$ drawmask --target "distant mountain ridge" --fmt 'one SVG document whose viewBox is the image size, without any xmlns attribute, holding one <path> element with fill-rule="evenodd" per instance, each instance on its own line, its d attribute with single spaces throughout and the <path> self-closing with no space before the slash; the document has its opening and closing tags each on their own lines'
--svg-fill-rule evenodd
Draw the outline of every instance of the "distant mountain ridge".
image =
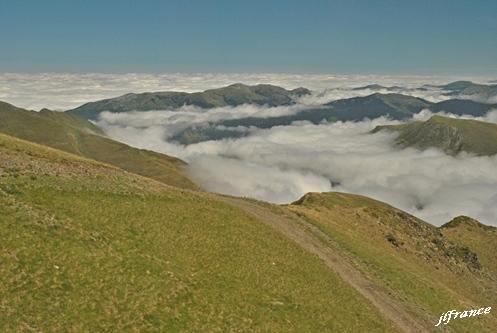
<svg viewBox="0 0 497 333">
<path fill-rule="evenodd" d="M 457 81 L 442 85 L 437 85 L 433 86 L 443 90 L 447 92 L 447 95 L 452 96 L 471 96 L 478 97 L 482 99 L 488 99 L 493 97 L 497 98 L 497 84 L 492 84 L 490 85 L 474 83 L 470 81 Z"/>
<path fill-rule="evenodd" d="M 241 132 L 235 127 L 253 127 L 263 129 L 271 128 L 275 126 L 287 126 L 296 121 L 306 121 L 316 124 L 323 122 L 346 121 L 360 121 L 366 118 L 371 119 L 383 116 L 398 120 L 406 120 L 425 109 L 435 112 L 444 112 L 461 115 L 483 116 L 492 109 L 497 108 L 497 104 L 488 104 L 467 100 L 451 100 L 435 103 L 416 97 L 394 93 L 384 94 L 376 93 L 371 95 L 338 100 L 327 103 L 320 107 L 315 107 L 300 111 L 296 114 L 273 117 L 249 117 L 219 121 L 219 122 L 189 127 L 175 135 L 172 139 L 184 144 L 190 144 L 203 141 L 227 138 L 234 138 L 246 135 L 245 131 Z"/>
<path fill-rule="evenodd" d="M 378 126 L 371 132 L 375 133 L 382 130 L 395 131 L 399 133 L 395 143 L 401 147 L 412 147 L 420 149 L 434 148 L 438 148 L 451 155 L 456 155 L 461 152 L 467 152 L 479 155 L 493 155 L 497 154 L 497 124 L 465 119 L 457 119 L 435 115 L 426 121 L 420 121 L 397 125 Z"/>
<path fill-rule="evenodd" d="M 371 119 L 383 116 L 398 120 L 406 120 L 425 108 L 435 113 L 442 112 L 460 115 L 483 116 L 492 109 L 497 108 L 497 104 L 491 104 L 465 99 L 452 99 L 434 103 L 421 98 L 392 92 L 384 94 L 378 92 L 370 95 L 336 100 L 319 106 L 310 106 L 294 114 L 270 117 L 244 117 L 194 125 L 175 134 L 171 139 L 182 144 L 190 144 L 203 141 L 242 137 L 249 133 L 242 129 L 250 127 L 264 129 L 280 126 L 286 126 L 295 121 L 306 121 L 316 124 L 323 122 L 346 121 L 360 121 L 366 118 Z M 234 106 L 245 104 L 276 106 L 295 104 L 298 98 L 311 93 L 307 88 L 288 90 L 277 86 L 262 84 L 251 86 L 238 83 L 229 86 L 195 93 L 175 92 L 167 92 L 128 94 L 114 98 L 88 103 L 67 112 L 88 119 L 96 119 L 102 111 L 120 112 L 158 110 L 173 110 L 185 105 L 192 105 L 206 109 L 225 106 Z M 457 81 L 445 85 L 433 86 L 447 91 L 449 96 L 458 96 L 483 92 L 490 96 L 497 85 L 481 85 L 466 81 Z M 377 84 L 369 84 L 352 90 L 393 90 L 397 86 L 387 87 Z"/>
<path fill-rule="evenodd" d="M 243 104 L 250 104 L 274 106 L 295 104 L 295 98 L 311 94 L 310 90 L 302 87 L 290 90 L 277 86 L 268 84 L 248 85 L 237 83 L 228 86 L 192 93 L 176 91 L 131 93 L 120 96 L 86 103 L 68 111 L 88 119 L 95 119 L 101 111 L 119 112 L 163 110 L 173 110 L 186 105 L 194 105 L 205 109 L 226 106 L 235 106 Z M 486 85 L 474 83 L 470 81 L 456 81 L 443 85 L 424 85 L 418 89 L 423 89 L 436 87 L 446 91 L 446 95 L 455 97 L 477 95 L 483 98 L 497 97 L 497 84 Z M 351 90 L 370 90 L 374 91 L 389 90 L 392 94 L 403 88 L 399 86 L 385 86 L 375 83 L 353 88 Z"/>
<path fill-rule="evenodd" d="M 398 90 L 402 88 L 403 87 L 397 86 L 386 86 L 378 84 L 374 83 L 376 84 L 370 84 L 353 88 L 351 89 L 355 91 L 362 90 L 370 90 L 374 91 L 387 90 Z"/>
<path fill-rule="evenodd" d="M 237 83 L 230 86 L 191 93 L 169 91 L 171 92 L 149 92 L 136 94 L 132 93 L 117 97 L 94 102 L 90 102 L 74 109 L 67 111 L 87 119 L 96 119 L 99 113 L 103 111 L 117 112 L 138 111 L 165 110 L 171 110 L 179 108 L 185 105 L 191 105 L 203 108 L 210 108 L 228 106 L 237 106 L 243 104 L 250 104 L 274 106 L 287 105 L 295 104 L 295 98 L 310 94 L 309 90 L 305 88 L 298 88 L 291 90 L 287 90 L 277 86 L 266 84 L 262 84 L 251 86 Z"/>
</svg>

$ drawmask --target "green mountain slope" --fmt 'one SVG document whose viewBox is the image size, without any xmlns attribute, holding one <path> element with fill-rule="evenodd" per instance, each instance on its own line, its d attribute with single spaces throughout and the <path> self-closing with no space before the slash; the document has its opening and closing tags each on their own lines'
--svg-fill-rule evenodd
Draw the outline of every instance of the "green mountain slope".
<svg viewBox="0 0 497 333">
<path fill-rule="evenodd" d="M 497 274 L 497 257 L 494 255 L 497 250 L 497 228 L 490 226 L 484 225 L 473 219 L 465 216 L 460 216 L 442 226 L 441 231 L 446 238 L 475 250 L 479 255 L 479 259 L 481 263 L 495 274 Z"/>
<path fill-rule="evenodd" d="M 212 194 L 182 190 L 90 160 L 0 134 L 0 309 L 0 332 L 34 331 L 53 332 L 155 331 L 166 332 L 211 332 L 216 331 L 245 332 L 396 332 L 392 325 L 369 301 L 324 265 L 322 261 L 242 209 L 232 206 Z"/>
<path fill-rule="evenodd" d="M 184 172 L 185 163 L 178 159 L 150 151 L 137 149 L 118 142 L 104 136 L 101 130 L 90 122 L 69 113 L 44 110 L 37 112 L 17 108 L 9 104 L 0 102 L 0 132 L 41 144 L 117 166 L 125 170 L 155 179 L 170 185 L 188 188 L 197 188 Z"/>
<path fill-rule="evenodd" d="M 437 331 L 435 325 L 440 314 L 452 308 L 463 309 L 494 305 L 497 301 L 497 272 L 495 268 L 495 229 L 461 217 L 439 229 L 388 205 L 365 197 L 342 193 L 308 194 L 293 204 L 283 206 L 180 189 L 88 159 L 0 134 L 0 259 L 0 293 L 1 301 L 0 331 L 182 331 L 411 332 Z M 493 315 L 451 322 L 448 329 L 454 332 L 493 332 L 497 322 Z M 466 232 L 465 225 L 477 228 Z"/>
<path fill-rule="evenodd" d="M 96 119 L 99 113 L 103 111 L 119 112 L 134 111 L 167 110 L 173 110 L 185 105 L 192 105 L 204 108 L 210 108 L 226 106 L 235 106 L 243 104 L 251 104 L 275 106 L 282 105 L 289 105 L 294 103 L 294 98 L 311 93 L 306 88 L 299 88 L 292 90 L 287 90 L 283 88 L 271 85 L 262 84 L 251 86 L 238 83 L 226 87 L 193 93 L 177 92 L 161 92 L 134 94 L 127 94 L 119 97 L 88 103 L 67 112 L 73 113 L 88 119 Z"/>
<path fill-rule="evenodd" d="M 476 244 L 479 240 L 470 241 L 475 232 L 469 233 L 460 229 L 460 235 L 449 234 L 449 228 L 443 227 L 437 228 L 386 204 L 361 196 L 339 193 L 315 194 L 311 193 L 287 207 L 298 215 L 324 232 L 328 238 L 328 242 L 341 257 L 348 258 L 356 268 L 372 279 L 378 288 L 383 288 L 411 314 L 432 326 L 429 330 L 437 331 L 434 325 L 438 322 L 438 316 L 450 309 L 479 308 L 483 306 L 495 306 L 497 299 L 497 273 L 495 269 L 495 251 L 497 247 L 494 231 L 479 229 L 480 240 L 485 240 L 486 244 Z M 447 328 L 457 332 L 493 332 L 497 324 L 496 316 L 452 320 Z"/>
<path fill-rule="evenodd" d="M 395 143 L 401 147 L 414 147 L 420 149 L 425 149 L 433 147 L 441 149 L 448 154 L 455 155 L 463 151 L 480 155 L 492 155 L 497 154 L 497 125 L 480 121 L 464 119 L 457 119 L 435 115 L 428 120 L 423 122 L 415 122 L 399 125 L 379 126 L 373 130 L 373 133 L 382 130 L 396 131 L 399 133 Z"/>
</svg>

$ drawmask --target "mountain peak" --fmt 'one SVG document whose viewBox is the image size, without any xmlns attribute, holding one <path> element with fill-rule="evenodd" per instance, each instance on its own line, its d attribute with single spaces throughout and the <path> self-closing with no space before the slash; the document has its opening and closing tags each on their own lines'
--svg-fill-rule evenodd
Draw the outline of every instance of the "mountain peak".
<svg viewBox="0 0 497 333">
<path fill-rule="evenodd" d="M 455 119 L 456 118 L 452 118 L 436 114 L 434 115 L 433 115 L 426 121 L 429 122 L 450 122 L 451 119 Z"/>
<path fill-rule="evenodd" d="M 249 86 L 239 82 L 226 86 L 229 88 L 245 88 L 249 87 Z"/>
<path fill-rule="evenodd" d="M 386 87 L 382 85 L 375 83 L 374 84 L 364 85 L 366 86 L 361 86 L 353 88 L 353 90 L 368 90 L 366 89 L 372 90 L 376 90 L 387 89 L 390 87 Z"/>
<path fill-rule="evenodd" d="M 463 80 L 458 80 L 460 81 L 455 81 L 444 85 L 441 87 L 448 89 L 463 89 L 476 84 L 471 81 Z"/>
<path fill-rule="evenodd" d="M 470 228 L 478 228 L 489 231 L 493 230 L 497 230 L 497 228 L 483 224 L 477 220 L 467 216 L 462 215 L 454 218 L 450 221 L 442 225 L 440 228 L 446 228 L 444 229 L 453 228 L 459 228 L 463 227 Z"/>
</svg>

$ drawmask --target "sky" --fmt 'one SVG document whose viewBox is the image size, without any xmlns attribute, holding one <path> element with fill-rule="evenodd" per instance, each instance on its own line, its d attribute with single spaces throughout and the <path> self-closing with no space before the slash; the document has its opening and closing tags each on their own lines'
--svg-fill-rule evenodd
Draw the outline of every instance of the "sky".
<svg viewBox="0 0 497 333">
<path fill-rule="evenodd" d="M 49 72 L 94 73 L 157 73 L 161 72 L 206 73 L 300 73 L 385 74 L 497 75 L 497 1 L 487 0 L 457 1 L 425 0 L 415 1 L 392 0 L 362 1 L 293 1 L 289 0 L 215 1 L 174 1 L 78 0 L 68 1 L 0 0 L 0 73 L 16 72 L 37 73 Z"/>
</svg>

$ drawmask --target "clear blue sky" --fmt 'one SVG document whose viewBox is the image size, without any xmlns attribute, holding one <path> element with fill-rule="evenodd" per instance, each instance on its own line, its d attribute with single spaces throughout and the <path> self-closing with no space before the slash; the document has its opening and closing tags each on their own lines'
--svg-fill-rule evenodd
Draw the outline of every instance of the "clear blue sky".
<svg viewBox="0 0 497 333">
<path fill-rule="evenodd" d="M 195 1 L 115 0 L 0 0 L 0 72 L 256 72 L 430 74 L 497 74 L 497 1 L 419 0 L 309 1 L 275 0 L 226 1 L 204 0 Z"/>
</svg>

